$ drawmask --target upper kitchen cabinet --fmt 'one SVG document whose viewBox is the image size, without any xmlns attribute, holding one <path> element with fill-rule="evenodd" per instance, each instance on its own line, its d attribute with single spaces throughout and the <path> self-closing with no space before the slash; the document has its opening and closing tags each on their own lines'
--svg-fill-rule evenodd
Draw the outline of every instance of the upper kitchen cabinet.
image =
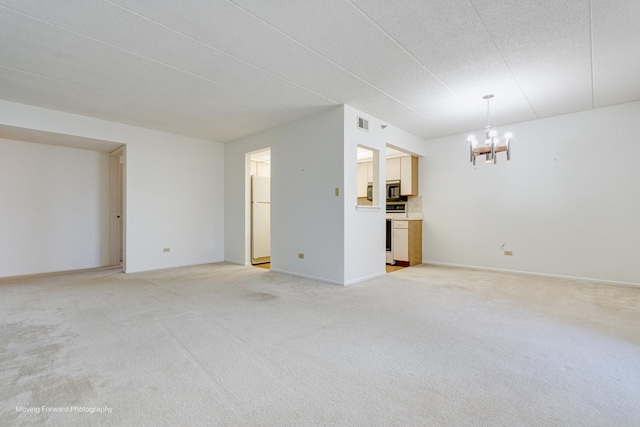
<svg viewBox="0 0 640 427">
<path fill-rule="evenodd" d="M 397 157 L 395 158 L 388 158 L 386 161 L 386 180 L 389 181 L 401 180 L 401 159 Z"/>
<path fill-rule="evenodd" d="M 371 164 L 373 162 L 361 162 L 357 164 L 357 197 L 361 198 L 362 197 L 367 197 L 367 186 L 369 181 L 368 178 L 368 164 Z"/>
<path fill-rule="evenodd" d="M 405 156 L 398 159 L 400 162 L 400 167 L 401 193 L 402 196 L 414 196 L 418 195 L 418 157 L 412 156 Z"/>
<path fill-rule="evenodd" d="M 400 181 L 401 185 L 401 196 L 418 196 L 418 178 L 419 174 L 418 163 L 418 157 L 406 155 L 401 157 L 394 157 L 386 159 L 386 181 Z M 358 162 L 357 169 L 357 197 L 367 197 L 367 184 L 373 181 L 373 161 Z"/>
<path fill-rule="evenodd" d="M 365 162 L 359 162 L 357 168 L 357 197 L 367 197 L 367 185 L 373 181 L 373 161 L 367 161 Z"/>
</svg>

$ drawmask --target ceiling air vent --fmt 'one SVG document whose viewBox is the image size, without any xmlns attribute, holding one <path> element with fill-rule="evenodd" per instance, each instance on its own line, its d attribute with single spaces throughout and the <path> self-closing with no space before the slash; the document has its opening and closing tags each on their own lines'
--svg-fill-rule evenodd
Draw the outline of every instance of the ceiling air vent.
<svg viewBox="0 0 640 427">
<path fill-rule="evenodd" d="M 361 117 L 358 117 L 358 129 L 363 130 L 368 132 L 369 130 L 369 122 L 368 120 Z"/>
</svg>

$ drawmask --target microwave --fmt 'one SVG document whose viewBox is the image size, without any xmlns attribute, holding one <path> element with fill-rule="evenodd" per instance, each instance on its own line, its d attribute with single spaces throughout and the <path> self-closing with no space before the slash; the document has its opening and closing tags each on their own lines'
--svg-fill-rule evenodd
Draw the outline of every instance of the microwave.
<svg viewBox="0 0 640 427">
<path fill-rule="evenodd" d="M 399 180 L 395 180 L 393 181 L 387 181 L 386 186 L 386 202 L 395 202 L 407 200 L 401 196 L 401 184 Z M 367 186 L 367 198 L 369 201 L 373 201 L 373 183 L 369 182 Z"/>
<path fill-rule="evenodd" d="M 387 181 L 386 186 L 386 202 L 396 202 L 402 200 L 401 193 L 401 184 L 399 180 L 394 181 Z"/>
</svg>

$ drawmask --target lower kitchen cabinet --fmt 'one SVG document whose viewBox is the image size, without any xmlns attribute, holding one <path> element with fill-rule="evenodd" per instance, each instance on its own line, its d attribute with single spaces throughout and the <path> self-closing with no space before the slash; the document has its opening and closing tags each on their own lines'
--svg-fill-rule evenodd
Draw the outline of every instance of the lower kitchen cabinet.
<svg viewBox="0 0 640 427">
<path fill-rule="evenodd" d="M 412 266 L 422 263 L 422 220 L 393 220 L 393 257 L 398 265 Z"/>
</svg>

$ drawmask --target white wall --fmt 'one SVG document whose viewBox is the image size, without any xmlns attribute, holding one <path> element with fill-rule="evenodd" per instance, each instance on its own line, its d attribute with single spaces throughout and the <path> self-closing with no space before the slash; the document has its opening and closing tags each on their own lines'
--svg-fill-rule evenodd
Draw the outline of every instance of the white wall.
<svg viewBox="0 0 640 427">
<path fill-rule="evenodd" d="M 0 277 L 98 267 L 109 265 L 109 229 L 108 225 L 109 205 L 109 154 L 92 151 L 0 139 L 0 192 L 2 200 L 0 210 Z"/>
<path fill-rule="evenodd" d="M 126 220 L 127 240 L 126 271 L 130 272 L 223 261 L 224 242 L 224 148 L 220 144 L 204 141 L 177 142 L 170 139 L 149 139 L 127 144 L 126 159 Z M 170 248 L 170 253 L 164 253 L 162 248 Z"/>
<path fill-rule="evenodd" d="M 386 171 L 385 152 L 386 147 L 379 120 L 354 108 L 344 105 L 344 206 L 345 228 L 344 244 L 345 250 L 345 284 L 351 284 L 363 280 L 385 274 L 385 221 L 386 215 L 384 195 L 384 190 L 380 194 L 378 209 L 366 207 L 357 207 L 357 146 L 361 145 L 377 151 L 380 159 L 377 183 L 378 188 L 384 189 Z M 369 132 L 358 129 L 358 116 L 369 120 Z"/>
<path fill-rule="evenodd" d="M 389 124 L 382 130 L 383 121 L 345 105 L 344 110 L 344 160 L 344 172 L 345 188 L 344 192 L 345 230 L 345 283 L 350 284 L 380 275 L 385 274 L 385 223 L 386 213 L 384 195 L 386 168 L 386 145 L 391 145 L 417 155 L 422 155 L 426 145 L 424 140 Z M 378 180 L 379 188 L 383 188 L 379 211 L 366 208 L 356 208 L 357 198 L 357 145 L 361 145 L 378 150 L 381 159 Z M 357 128 L 357 120 L 358 116 L 369 120 L 369 131 L 365 132 Z"/>
<path fill-rule="evenodd" d="M 500 155 L 496 166 L 479 162 L 475 168 L 470 163 L 465 134 L 430 141 L 420 184 L 424 199 L 425 218 L 423 252 L 424 262 L 430 262 L 537 273 L 623 283 L 640 284 L 640 265 L 638 261 L 640 234 L 640 199 L 638 195 L 640 148 L 640 104 L 638 102 L 512 125 L 498 130 L 513 132 L 513 154 L 510 162 Z M 503 256 L 503 250 L 513 251 L 513 257 Z"/>
<path fill-rule="evenodd" d="M 224 144 L 165 133 L 107 121 L 4 101 L 0 101 L 0 124 L 126 144 L 125 167 L 125 219 L 126 271 L 130 272 L 222 261 L 224 252 Z M 171 247 L 171 252 L 163 254 L 163 247 Z"/>
<path fill-rule="evenodd" d="M 335 107 L 316 115 L 258 134 L 228 143 L 225 148 L 225 257 L 228 261 L 243 264 L 249 263 L 249 197 L 249 162 L 246 153 L 271 147 L 271 270 L 322 280 L 331 283 L 343 284 L 344 278 L 343 160 L 343 107 Z M 336 197 L 333 190 L 340 187 L 340 196 Z M 298 259 L 298 253 L 304 253 L 304 259 Z"/>
</svg>

